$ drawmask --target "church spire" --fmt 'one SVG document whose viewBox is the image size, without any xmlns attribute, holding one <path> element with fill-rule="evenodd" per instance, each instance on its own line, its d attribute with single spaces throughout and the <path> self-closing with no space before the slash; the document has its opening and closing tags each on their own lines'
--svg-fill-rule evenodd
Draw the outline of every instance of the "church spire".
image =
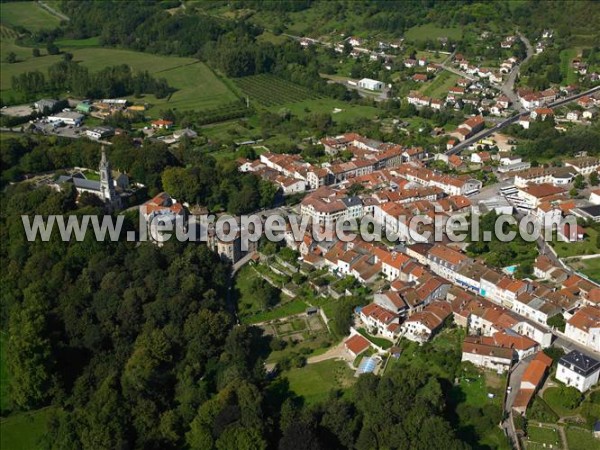
<svg viewBox="0 0 600 450">
<path fill-rule="evenodd" d="M 102 145 L 102 154 L 99 168 L 100 176 L 101 190 L 103 199 L 112 205 L 117 199 L 117 197 L 113 180 L 111 170 L 110 164 L 106 156 L 105 149 Z"/>
</svg>

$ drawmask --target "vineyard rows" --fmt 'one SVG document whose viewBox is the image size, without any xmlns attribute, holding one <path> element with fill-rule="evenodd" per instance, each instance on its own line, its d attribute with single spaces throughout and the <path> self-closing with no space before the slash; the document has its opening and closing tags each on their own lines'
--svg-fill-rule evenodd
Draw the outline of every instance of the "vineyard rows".
<svg viewBox="0 0 600 450">
<path fill-rule="evenodd" d="M 305 100 L 318 98 L 319 96 L 307 88 L 293 83 L 272 75 L 262 74 L 235 79 L 235 81 L 242 91 L 249 97 L 251 101 L 256 101 L 262 105 L 268 107 L 291 103 L 299 102 Z"/>
</svg>

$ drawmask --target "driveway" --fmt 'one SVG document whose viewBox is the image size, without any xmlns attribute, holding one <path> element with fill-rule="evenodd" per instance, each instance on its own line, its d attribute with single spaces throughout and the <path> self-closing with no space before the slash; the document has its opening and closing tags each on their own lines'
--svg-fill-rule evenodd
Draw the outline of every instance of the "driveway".
<svg viewBox="0 0 600 450">
<path fill-rule="evenodd" d="M 307 364 L 312 364 L 320 362 L 331 359 L 343 359 L 349 362 L 350 356 L 344 346 L 344 342 L 342 341 L 336 346 L 331 348 L 324 353 L 320 355 L 314 356 L 307 358 Z"/>
</svg>

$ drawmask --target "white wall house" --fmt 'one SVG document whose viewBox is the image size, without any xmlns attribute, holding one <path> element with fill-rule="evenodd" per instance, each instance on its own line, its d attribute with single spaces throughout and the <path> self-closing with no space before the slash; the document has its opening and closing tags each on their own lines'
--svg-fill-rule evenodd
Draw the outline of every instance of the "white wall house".
<svg viewBox="0 0 600 450">
<path fill-rule="evenodd" d="M 559 362 L 556 373 L 556 379 L 564 383 L 568 386 L 573 386 L 581 392 L 585 392 L 598 382 L 600 371 L 600 362 L 578 351 L 574 350 L 562 357 Z"/>
</svg>

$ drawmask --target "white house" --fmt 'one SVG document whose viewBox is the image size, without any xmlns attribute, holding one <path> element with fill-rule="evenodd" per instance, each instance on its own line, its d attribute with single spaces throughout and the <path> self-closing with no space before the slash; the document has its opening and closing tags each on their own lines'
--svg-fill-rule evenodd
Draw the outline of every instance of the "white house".
<svg viewBox="0 0 600 450">
<path fill-rule="evenodd" d="M 576 350 L 574 350 L 561 358 L 559 361 L 556 373 L 556 379 L 564 383 L 568 386 L 573 386 L 581 392 L 586 391 L 598 382 L 600 371 L 600 361 L 593 358 Z"/>
<path fill-rule="evenodd" d="M 577 311 L 567 322 L 565 329 L 565 335 L 569 338 L 594 351 L 600 352 L 600 309 L 592 306 L 586 306 Z"/>
<path fill-rule="evenodd" d="M 359 80 L 358 85 L 361 88 L 375 91 L 379 91 L 383 89 L 384 84 L 380 81 L 367 78 L 362 78 L 364 79 Z"/>
</svg>

